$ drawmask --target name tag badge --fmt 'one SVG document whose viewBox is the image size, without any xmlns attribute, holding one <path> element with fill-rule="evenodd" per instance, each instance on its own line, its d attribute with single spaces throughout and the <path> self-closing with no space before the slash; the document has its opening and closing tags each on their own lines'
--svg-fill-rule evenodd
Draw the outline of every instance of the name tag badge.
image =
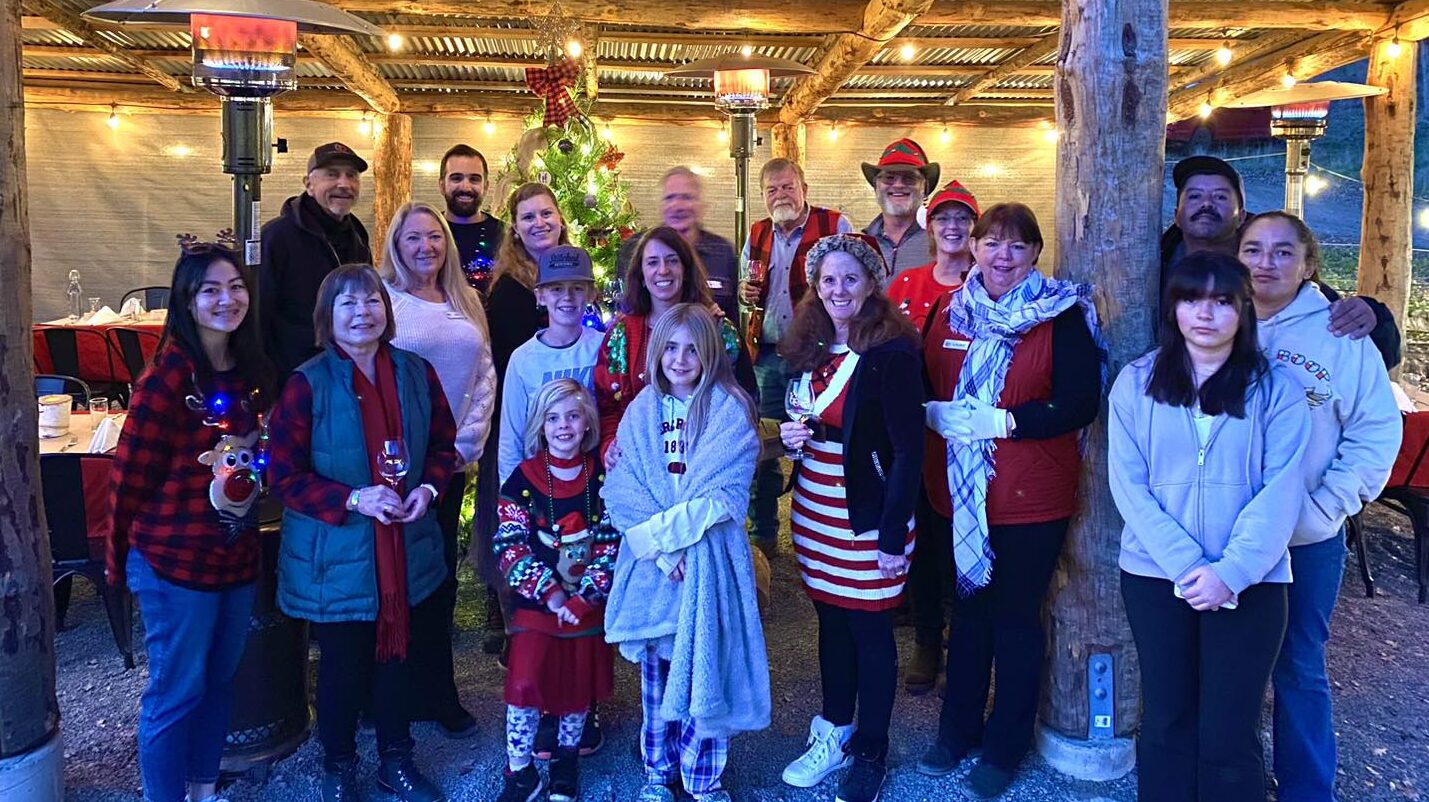
<svg viewBox="0 0 1429 802">
<path fill-rule="evenodd" d="M 459 320 L 464 319 L 463 315 L 459 312 L 454 310 L 446 310 L 445 315 L 446 319 L 453 320 Z"/>
<path fill-rule="evenodd" d="M 711 278 L 707 280 L 707 284 L 710 289 L 719 290 L 724 288 L 725 284 L 723 280 Z"/>
<path fill-rule="evenodd" d="M 945 349 L 950 350 L 967 351 L 970 345 L 970 341 L 958 340 L 950 338 L 944 340 L 942 346 Z"/>
</svg>

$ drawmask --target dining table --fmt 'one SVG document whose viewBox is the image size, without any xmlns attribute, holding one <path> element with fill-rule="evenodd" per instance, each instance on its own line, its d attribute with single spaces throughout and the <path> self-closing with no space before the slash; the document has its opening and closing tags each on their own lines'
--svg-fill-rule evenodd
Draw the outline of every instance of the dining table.
<svg viewBox="0 0 1429 802">
<path fill-rule="evenodd" d="M 166 310 L 156 310 L 131 317 L 105 316 L 97 323 L 90 322 L 90 315 L 75 320 L 63 318 L 32 325 L 35 372 L 41 374 L 64 373 L 56 368 L 55 360 L 52 356 L 47 330 L 69 330 L 73 332 L 79 372 L 75 377 L 93 384 L 128 384 L 134 380 L 112 335 L 112 330 L 127 328 L 137 329 L 149 335 L 140 338 L 140 345 L 146 360 L 151 358 L 157 349 L 158 337 L 162 332 L 166 315 Z"/>
</svg>

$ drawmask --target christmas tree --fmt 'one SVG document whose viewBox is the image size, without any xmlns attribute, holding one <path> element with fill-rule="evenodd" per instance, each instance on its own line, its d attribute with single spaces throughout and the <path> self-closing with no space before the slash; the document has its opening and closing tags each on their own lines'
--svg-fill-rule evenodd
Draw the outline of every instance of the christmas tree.
<svg viewBox="0 0 1429 802">
<path fill-rule="evenodd" d="M 583 95 L 573 97 L 570 89 L 577 72 L 573 63 L 565 61 L 543 70 L 528 70 L 528 84 L 546 99 L 546 109 L 527 118 L 525 133 L 505 159 L 497 180 L 499 198 L 527 181 L 547 184 L 555 195 L 572 244 L 585 248 L 591 255 L 600 297 L 608 303 L 620 290 L 615 260 L 621 241 L 637 228 L 637 215 L 627 199 L 619 168 L 624 156 L 612 140 L 608 125 L 598 129 L 586 113 L 591 101 Z M 545 80 L 550 73 L 556 78 Z"/>
</svg>

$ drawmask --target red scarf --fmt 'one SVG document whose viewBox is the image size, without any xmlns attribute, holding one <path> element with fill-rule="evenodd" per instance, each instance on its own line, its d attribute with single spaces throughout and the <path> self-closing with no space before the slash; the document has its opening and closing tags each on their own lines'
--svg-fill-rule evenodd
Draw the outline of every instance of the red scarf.
<svg viewBox="0 0 1429 802">
<path fill-rule="evenodd" d="M 403 528 L 400 523 L 384 524 L 374 518 L 375 548 L 379 601 L 377 632 L 377 661 L 382 662 L 406 660 L 409 635 L 409 611 L 406 574 L 407 570 Z M 375 357 L 376 387 L 372 384 L 357 366 L 353 364 L 353 386 L 358 398 L 373 484 L 385 484 L 386 480 L 379 474 L 377 457 L 385 440 L 403 440 L 401 412 L 393 363 L 388 348 L 381 347 Z M 400 498 L 406 499 L 401 488 L 395 488 Z"/>
</svg>

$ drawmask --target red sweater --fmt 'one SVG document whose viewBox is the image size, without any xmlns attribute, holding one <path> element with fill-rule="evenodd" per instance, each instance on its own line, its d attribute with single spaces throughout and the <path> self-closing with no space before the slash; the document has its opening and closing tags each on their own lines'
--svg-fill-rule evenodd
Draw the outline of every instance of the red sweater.
<svg viewBox="0 0 1429 802">
<path fill-rule="evenodd" d="M 221 528 L 219 512 L 210 501 L 210 486 L 217 481 L 223 460 L 211 466 L 200 462 L 200 457 L 216 448 L 225 437 L 236 447 L 256 429 L 256 415 L 241 406 L 250 389 L 235 372 L 217 374 L 203 393 L 222 393 L 231 401 L 227 429 L 204 425 L 205 413 L 189 409 L 184 400 L 194 392 L 194 362 L 180 349 L 170 343 L 157 357 L 155 364 L 143 374 L 133 394 L 114 460 L 113 530 L 106 545 L 109 583 L 123 586 L 128 548 L 136 548 L 160 577 L 175 584 L 203 590 L 223 589 L 254 581 L 258 572 L 259 545 L 256 533 L 256 502 L 233 536 Z M 225 495 L 240 498 L 246 488 L 235 485 Z"/>
</svg>

